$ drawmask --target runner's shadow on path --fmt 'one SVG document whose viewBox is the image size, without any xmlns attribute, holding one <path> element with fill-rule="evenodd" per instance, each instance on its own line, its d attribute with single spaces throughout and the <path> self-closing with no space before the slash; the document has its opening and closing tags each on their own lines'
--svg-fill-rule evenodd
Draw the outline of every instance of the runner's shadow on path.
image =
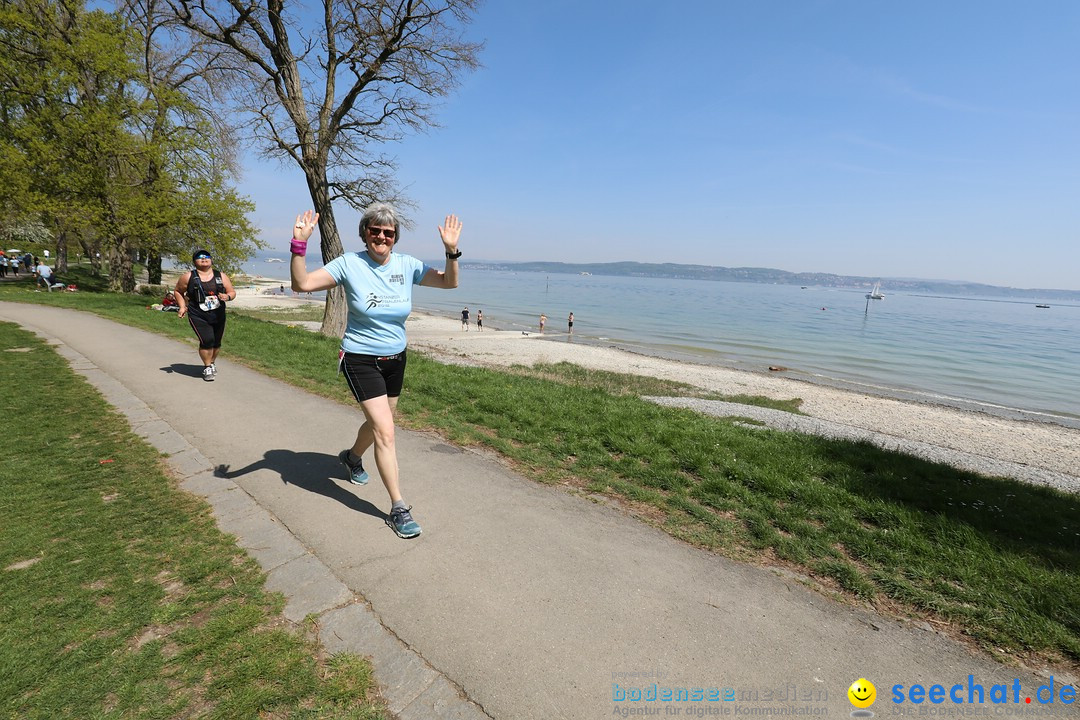
<svg viewBox="0 0 1080 720">
<path fill-rule="evenodd" d="M 204 366 L 184 363 L 174 363 L 159 369 L 166 373 L 173 373 L 195 378 L 201 378 L 203 367 Z"/>
<path fill-rule="evenodd" d="M 218 465 L 213 473 L 218 477 L 233 479 L 258 470 L 267 469 L 279 474 L 283 482 L 339 502 L 350 509 L 384 521 L 388 516 L 369 501 L 357 497 L 336 483 L 333 477 L 344 474 L 344 468 L 336 456 L 313 452 L 298 452 L 280 449 L 266 451 L 264 458 L 239 469 L 231 470 L 229 465 Z"/>
</svg>

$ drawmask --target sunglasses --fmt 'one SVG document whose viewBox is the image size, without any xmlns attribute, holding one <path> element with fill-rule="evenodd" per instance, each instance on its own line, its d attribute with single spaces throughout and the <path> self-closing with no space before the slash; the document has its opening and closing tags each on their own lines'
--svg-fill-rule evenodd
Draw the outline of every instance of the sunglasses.
<svg viewBox="0 0 1080 720">
<path fill-rule="evenodd" d="M 196 256 L 195 257 L 196 260 L 201 259 L 212 259 L 211 255 L 205 254 L 200 254 Z"/>
<path fill-rule="evenodd" d="M 373 237 L 378 237 L 382 236 L 390 240 L 394 239 L 396 235 L 396 230 L 392 229 L 372 227 L 367 227 L 367 232 Z"/>
</svg>

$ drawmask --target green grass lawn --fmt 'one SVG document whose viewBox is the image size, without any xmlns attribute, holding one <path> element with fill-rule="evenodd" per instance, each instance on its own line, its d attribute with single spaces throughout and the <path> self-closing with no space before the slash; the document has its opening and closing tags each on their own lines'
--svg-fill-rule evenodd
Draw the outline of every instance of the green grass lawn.
<svg viewBox="0 0 1080 720">
<path fill-rule="evenodd" d="M 248 308 L 233 311 L 236 313 L 256 319 L 265 320 L 281 323 L 312 322 L 322 322 L 324 313 L 322 304 L 312 304 L 306 303 L 298 306 L 280 308 L 274 307 L 258 309 Z"/>
<path fill-rule="evenodd" d="M 1004 658 L 1034 655 L 1076 667 L 1080 659 L 1080 497 L 1004 479 L 989 478 L 858 443 L 780 432 L 643 402 L 637 394 L 688 394 L 687 386 L 569 366 L 515 368 L 507 371 L 444 365 L 413 352 L 400 408 L 402 426 L 437 430 L 453 442 L 496 450 L 530 478 L 618 498 L 630 511 L 679 538 L 741 560 L 793 568 L 841 597 L 902 615 L 928 618 Z M 237 314 L 230 318 L 224 351 L 230 358 L 334 400 L 352 402 L 335 372 L 337 340 Z M 29 295 L 4 287 L 0 297 L 78 307 L 163 334 L 186 338 L 190 331 L 172 315 L 145 310 L 145 300 L 103 294 Z"/>
<path fill-rule="evenodd" d="M 5 392 L 6 417 L 18 419 L 5 424 L 5 458 L 0 464 L 0 523 L 4 537 L 0 559 L 0 712 L 7 717 L 50 719 L 69 717 L 128 718 L 213 717 L 386 718 L 366 660 L 348 655 L 324 657 L 307 628 L 293 628 L 281 618 L 282 598 L 263 589 L 265 577 L 253 561 L 216 528 L 205 503 L 177 489 L 166 474 L 157 452 L 131 433 L 125 418 L 119 415 L 47 345 L 14 325 L 0 322 L 0 376 L 17 382 L 12 392 Z"/>
</svg>

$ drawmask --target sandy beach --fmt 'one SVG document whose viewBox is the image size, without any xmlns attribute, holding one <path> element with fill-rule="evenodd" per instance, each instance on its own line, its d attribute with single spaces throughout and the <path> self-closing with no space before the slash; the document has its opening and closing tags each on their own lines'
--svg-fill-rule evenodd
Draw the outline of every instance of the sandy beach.
<svg viewBox="0 0 1080 720">
<path fill-rule="evenodd" d="M 1080 431 L 1054 424 L 1010 419 L 926 403 L 870 395 L 769 374 L 670 360 L 627 352 L 621 349 L 573 341 L 564 333 L 540 334 L 493 330 L 462 332 L 459 319 L 414 312 L 407 322 L 409 346 L 445 362 L 494 368 L 541 363 L 569 362 L 592 369 L 677 379 L 709 391 L 730 395 L 759 395 L 779 399 L 802 398 L 802 411 L 815 418 L 903 440 L 953 450 L 994 461 L 1019 464 L 1037 475 L 1044 470 L 1049 484 L 1056 484 L 1051 475 L 1080 476 Z M 286 296 L 266 293 L 280 287 L 279 281 L 241 278 L 234 282 L 239 297 L 229 305 L 239 308 L 295 307 L 299 303 L 322 302 L 294 296 L 286 286 Z M 319 323 L 303 323 L 314 331 Z"/>
</svg>

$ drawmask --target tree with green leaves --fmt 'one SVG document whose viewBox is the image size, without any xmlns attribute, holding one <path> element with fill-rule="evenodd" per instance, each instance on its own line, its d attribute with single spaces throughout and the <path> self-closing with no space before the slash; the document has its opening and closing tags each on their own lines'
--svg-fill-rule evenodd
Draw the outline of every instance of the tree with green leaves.
<svg viewBox="0 0 1080 720">
<path fill-rule="evenodd" d="M 40 217 L 57 236 L 58 256 L 64 255 L 69 238 L 76 238 L 92 258 L 99 248 L 110 260 L 110 288 L 125 291 L 134 290 L 133 258 L 137 254 L 186 256 L 195 244 L 211 246 L 225 267 L 250 255 L 257 243 L 245 213 L 253 207 L 229 185 L 230 169 L 211 139 L 211 124 L 190 99 L 150 71 L 151 39 L 119 14 L 86 9 L 80 0 L 20 0 L 5 3 L 0 11 L 0 46 L 6 50 L 0 64 L 0 153 L 12 160 L 14 172 L 0 171 L 0 179 L 23 214 Z"/>
<path fill-rule="evenodd" d="M 233 77 L 231 100 L 247 119 L 246 127 L 265 154 L 297 165 L 303 172 L 310 198 L 318 214 L 323 263 L 344 253 L 332 205 L 339 199 L 358 209 L 375 200 L 400 201 L 393 176 L 394 161 L 382 151 L 384 144 L 434 124 L 434 102 L 454 89 L 462 73 L 476 67 L 480 45 L 464 39 L 464 31 L 479 0 L 321 0 L 317 2 L 274 0 L 164 0 L 178 23 L 229 56 L 220 69 Z M 329 291 L 321 332 L 338 337 L 344 332 L 347 311 L 341 287 Z"/>
<path fill-rule="evenodd" d="M 225 120 L 215 99 L 222 96 L 228 77 L 219 72 L 220 53 L 207 42 L 193 37 L 173 21 L 161 0 L 121 0 L 120 11 L 141 40 L 138 55 L 143 90 L 150 110 L 139 130 L 150 144 L 166 148 L 165 164 L 155 161 L 145 167 L 149 183 L 166 173 L 180 180 L 183 191 L 171 207 L 171 217 L 146 236 L 143 247 L 152 284 L 160 281 L 162 256 L 188 257 L 196 245 L 210 247 L 220 267 L 234 271 L 238 260 L 248 257 L 254 246 L 262 247 L 245 217 L 254 207 L 228 184 L 239 172 L 235 131 Z"/>
</svg>

